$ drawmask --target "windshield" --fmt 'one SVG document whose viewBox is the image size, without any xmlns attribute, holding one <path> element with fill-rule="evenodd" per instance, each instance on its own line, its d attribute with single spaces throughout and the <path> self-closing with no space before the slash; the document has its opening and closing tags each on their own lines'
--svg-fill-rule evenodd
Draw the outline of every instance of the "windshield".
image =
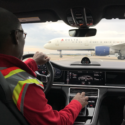
<svg viewBox="0 0 125 125">
<path fill-rule="evenodd" d="M 77 60 L 81 61 L 82 57 L 88 57 L 92 60 L 101 60 L 120 61 L 124 61 L 125 57 L 125 48 L 124 50 L 125 42 L 125 31 L 124 26 L 125 28 L 125 24 L 124 20 L 120 20 L 116 19 L 109 20 L 103 19 L 95 26 L 91 28 L 97 28 L 97 32 L 96 36 L 92 37 L 70 37 L 68 31 L 75 28 L 69 26 L 62 21 L 52 22 L 38 23 L 26 24 L 22 24 L 24 30 L 27 34 L 24 51 L 24 54 L 31 53 L 35 53 L 37 50 L 46 54 L 50 57 L 52 61 L 67 60 L 73 61 Z"/>
</svg>

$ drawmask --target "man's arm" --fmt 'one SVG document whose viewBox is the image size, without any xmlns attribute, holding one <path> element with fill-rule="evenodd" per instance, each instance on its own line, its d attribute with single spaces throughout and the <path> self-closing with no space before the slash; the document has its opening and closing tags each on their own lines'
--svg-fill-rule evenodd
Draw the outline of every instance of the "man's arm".
<svg viewBox="0 0 125 125">
<path fill-rule="evenodd" d="M 36 63 L 33 59 L 29 58 L 30 59 L 27 59 L 24 63 L 35 72 L 36 71 L 38 70 L 37 64 Z"/>
<path fill-rule="evenodd" d="M 73 125 L 73 124 L 75 120 L 82 108 L 82 106 L 80 102 L 76 100 L 72 100 L 65 108 L 60 111 L 53 110 L 51 106 L 47 104 L 47 100 L 43 91 L 40 87 L 39 87 L 34 84 L 30 84 L 28 88 L 25 96 L 24 103 L 24 115 L 25 117 L 31 125 Z"/>
<path fill-rule="evenodd" d="M 33 57 L 33 59 L 29 58 L 31 59 L 27 59 L 24 63 L 29 66 L 29 69 L 30 67 L 33 71 L 37 71 L 38 70 L 37 65 L 42 65 L 49 61 L 50 58 L 43 53 L 41 52 L 36 52 Z"/>
</svg>

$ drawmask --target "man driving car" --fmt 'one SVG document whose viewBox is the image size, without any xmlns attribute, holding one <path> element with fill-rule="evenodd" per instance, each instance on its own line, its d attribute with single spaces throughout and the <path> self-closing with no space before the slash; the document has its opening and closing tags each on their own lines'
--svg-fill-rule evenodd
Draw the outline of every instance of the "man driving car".
<svg viewBox="0 0 125 125">
<path fill-rule="evenodd" d="M 0 8 L 0 60 L 1 58 L 0 66 L 0 70 L 6 80 L 9 82 L 12 94 L 12 98 L 14 102 L 18 109 L 23 115 L 31 125 L 62 125 L 72 125 L 82 108 L 83 108 L 88 104 L 87 99 L 88 101 L 88 97 L 86 97 L 84 92 L 80 93 L 77 93 L 77 94 L 67 106 L 63 109 L 59 111 L 53 110 L 51 106 L 47 104 L 47 100 L 44 93 L 44 88 L 43 83 L 36 79 L 36 75 L 35 75 L 34 71 L 38 70 L 36 65 L 42 65 L 49 61 L 49 57 L 48 57 L 44 54 L 40 52 L 36 52 L 32 59 L 29 59 L 24 62 L 21 61 L 21 60 L 23 53 L 24 44 L 25 44 L 26 33 L 24 32 L 22 27 L 16 16 L 14 15 L 10 12 L 2 8 Z"/>
</svg>

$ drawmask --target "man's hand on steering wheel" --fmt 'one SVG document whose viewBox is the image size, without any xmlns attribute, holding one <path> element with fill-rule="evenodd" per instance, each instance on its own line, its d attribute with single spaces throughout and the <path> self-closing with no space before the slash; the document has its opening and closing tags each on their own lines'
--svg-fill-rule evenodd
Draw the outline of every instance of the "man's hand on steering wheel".
<svg viewBox="0 0 125 125">
<path fill-rule="evenodd" d="M 40 74 L 38 71 L 37 75 L 38 75 L 42 78 L 43 77 L 47 79 L 46 84 L 46 88 L 44 90 L 45 94 L 46 93 L 50 90 L 53 83 L 54 77 L 54 70 L 52 65 L 50 61 L 49 60 L 49 59 L 45 54 L 37 52 L 34 56 L 34 54 L 27 54 L 23 55 L 22 59 L 25 60 L 27 58 L 31 58 L 32 57 L 35 61 L 37 65 L 40 65 L 45 64 L 46 68 L 47 66 L 48 74 L 46 75 Z"/>
<path fill-rule="evenodd" d="M 36 63 L 38 65 L 42 65 L 48 62 L 50 59 L 48 56 L 41 52 L 36 52 L 33 57 L 33 59 Z"/>
</svg>

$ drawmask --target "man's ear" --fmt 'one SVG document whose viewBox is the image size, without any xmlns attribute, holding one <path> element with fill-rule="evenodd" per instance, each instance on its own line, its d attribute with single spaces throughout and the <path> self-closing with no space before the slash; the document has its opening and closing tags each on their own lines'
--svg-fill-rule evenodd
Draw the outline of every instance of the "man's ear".
<svg viewBox="0 0 125 125">
<path fill-rule="evenodd" d="M 15 45 L 19 44 L 18 31 L 14 31 L 12 35 L 12 40 Z"/>
</svg>

